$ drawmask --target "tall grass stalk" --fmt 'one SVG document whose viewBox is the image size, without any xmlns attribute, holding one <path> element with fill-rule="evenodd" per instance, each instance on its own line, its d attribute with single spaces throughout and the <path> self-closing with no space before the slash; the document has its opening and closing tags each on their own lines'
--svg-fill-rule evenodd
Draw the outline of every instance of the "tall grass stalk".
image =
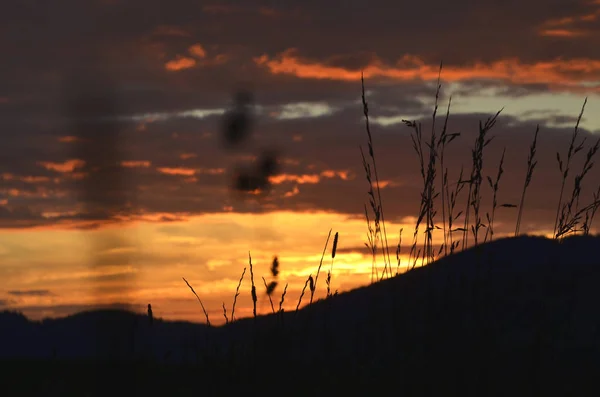
<svg viewBox="0 0 600 397">
<path fill-rule="evenodd" d="M 454 213 L 456 206 L 458 197 L 463 189 L 466 183 L 463 179 L 463 167 L 461 166 L 460 172 L 458 178 L 454 191 L 450 192 L 449 189 L 449 184 L 446 184 L 446 192 L 448 199 L 448 238 L 450 245 L 450 254 L 453 254 L 455 249 L 459 246 L 459 241 L 454 241 L 453 236 L 453 232 L 461 232 L 465 230 L 462 228 L 453 228 L 454 222 L 462 215 L 463 211 L 461 210 L 456 214 Z M 446 171 L 446 180 L 447 178 L 447 169 Z"/>
<path fill-rule="evenodd" d="M 448 255 L 448 241 L 449 227 L 447 228 L 446 208 L 448 199 L 448 170 L 444 165 L 444 157 L 446 146 L 461 134 L 459 133 L 448 134 L 447 129 L 452 99 L 451 95 L 448 101 L 448 105 L 444 125 L 438 143 L 439 148 L 440 168 L 442 177 L 441 180 L 441 189 L 440 193 L 441 197 L 442 215 L 443 244 L 444 254 Z"/>
<path fill-rule="evenodd" d="M 248 256 L 249 262 L 249 264 L 251 280 L 251 295 L 253 303 L 253 315 L 256 320 L 257 314 L 257 295 L 254 280 L 253 266 L 250 251 Z"/>
<path fill-rule="evenodd" d="M 338 233 L 337 231 L 334 237 L 331 256 L 331 264 L 330 269 L 328 272 L 326 281 L 327 289 L 327 297 L 331 297 L 331 279 L 333 268 L 333 264 L 336 254 L 338 242 Z"/>
<path fill-rule="evenodd" d="M 595 204 L 586 211 L 584 224 L 583 225 L 583 231 L 584 235 L 589 235 L 595 215 L 597 210 L 600 206 L 600 186 L 599 184 L 597 191 L 593 193 L 593 203 Z"/>
<path fill-rule="evenodd" d="M 579 201 L 581 193 L 582 183 L 585 177 L 593 167 L 594 164 L 593 159 L 600 148 L 600 137 L 593 146 L 588 150 L 581 173 L 575 176 L 573 190 L 569 202 L 564 204 L 560 216 L 556 233 L 556 238 L 561 238 L 570 233 L 577 233 L 577 228 L 582 216 L 596 206 L 595 202 L 579 210 Z"/>
<path fill-rule="evenodd" d="M 562 176 L 561 186 L 553 231 L 554 238 L 558 238 L 557 233 L 557 228 L 559 225 L 559 219 L 561 212 L 563 196 L 566 182 L 570 169 L 570 164 L 573 158 L 583 147 L 585 141 L 585 137 L 580 144 L 576 144 L 576 140 L 579 132 L 579 127 L 587 102 L 587 97 L 586 97 L 576 123 L 571 139 L 567 153 L 566 163 L 563 163 L 559 152 L 556 153 L 556 158 L 558 163 L 559 171 L 561 172 Z"/>
<path fill-rule="evenodd" d="M 331 235 L 332 229 L 330 229 L 326 241 L 325 246 L 323 250 L 322 255 L 317 271 L 314 283 L 312 281 L 312 275 L 310 278 L 311 282 L 310 287 L 310 302 L 308 303 L 312 303 L 319 275 L 322 265 L 324 258 L 325 253 L 328 245 L 328 241 L 329 241 Z"/>
<path fill-rule="evenodd" d="M 492 180 L 488 175 L 487 180 L 493 192 L 492 207 L 491 217 L 488 212 L 486 214 L 488 225 L 484 239 L 484 243 L 486 242 L 489 236 L 491 241 L 493 240 L 494 228 L 495 213 L 498 206 L 497 198 L 497 194 L 499 189 L 499 183 L 502 175 L 504 171 L 503 166 L 505 156 L 506 148 L 504 148 L 502 154 L 499 164 L 497 173 L 495 181 L 492 182 Z"/>
<path fill-rule="evenodd" d="M 313 282 L 312 273 L 307 279 L 301 292 L 298 303 L 296 307 L 296 312 L 298 311 L 305 293 L 307 287 L 310 283 L 311 291 L 313 286 Z"/>
<path fill-rule="evenodd" d="M 182 277 L 182 278 L 187 285 L 190 289 L 191 291 L 196 297 L 201 306 L 206 318 L 207 324 L 210 328 L 211 324 L 209 318 L 209 316 L 200 298 L 193 288 L 186 279 Z"/>
<path fill-rule="evenodd" d="M 390 266 L 390 262 L 389 249 L 382 200 L 381 192 L 373 145 L 373 139 L 370 127 L 368 105 L 365 94 L 364 78 L 364 74 L 361 72 L 361 80 L 362 98 L 363 112 L 365 119 L 365 125 L 368 138 L 368 143 L 369 155 L 373 168 L 375 187 L 376 187 L 377 199 L 375 199 L 375 196 L 372 192 L 372 181 L 369 174 L 367 178 L 370 184 L 371 205 L 375 215 L 376 225 L 375 231 L 381 235 L 381 230 L 379 230 L 379 221 L 381 221 L 381 225 L 383 232 L 383 238 L 381 238 L 382 247 L 382 253 L 384 260 L 384 275 Z M 361 154 L 366 168 L 366 162 L 361 146 Z"/>
<path fill-rule="evenodd" d="M 500 109 L 494 116 L 488 118 L 484 124 L 479 121 L 479 133 L 475 141 L 474 147 L 472 150 L 472 169 L 469 181 L 469 195 L 465 215 L 465 219 L 463 239 L 463 250 L 466 248 L 468 240 L 469 222 L 470 209 L 473 208 L 474 224 L 470 225 L 474 240 L 474 245 L 478 244 L 479 229 L 485 226 L 481 221 L 480 213 L 481 193 L 483 159 L 484 149 L 490 144 L 494 137 L 488 138 L 488 134 L 495 124 L 499 115 L 504 109 Z"/>
<path fill-rule="evenodd" d="M 269 293 L 269 286 L 267 283 L 265 278 L 263 277 L 262 277 L 266 291 L 267 291 L 267 295 L 270 303 L 270 305 L 272 309 L 272 313 L 275 313 L 275 310 L 271 295 L 271 293 Z"/>
<path fill-rule="evenodd" d="M 246 272 L 246 267 L 244 267 L 243 271 L 236 289 L 236 293 L 235 293 L 233 302 L 232 306 L 231 319 L 232 322 L 235 321 L 235 316 L 234 318 L 236 303 L 237 303 L 237 299 L 240 294 L 239 292 L 244 276 Z"/>
<path fill-rule="evenodd" d="M 397 245 L 396 254 L 397 263 L 396 276 L 397 274 L 398 276 L 401 263 L 401 256 L 402 240 L 402 236 L 403 228 L 401 228 L 399 232 L 399 241 Z"/>
<path fill-rule="evenodd" d="M 520 228 L 525 198 L 527 188 L 531 181 L 534 169 L 537 164 L 537 160 L 535 159 L 537 140 L 539 129 L 539 125 L 537 125 L 533 141 L 530 147 L 530 151 L 528 156 L 527 165 L 527 171 L 523 188 L 519 205 L 518 215 L 516 225 L 515 232 L 515 236 L 518 236 Z"/>
</svg>

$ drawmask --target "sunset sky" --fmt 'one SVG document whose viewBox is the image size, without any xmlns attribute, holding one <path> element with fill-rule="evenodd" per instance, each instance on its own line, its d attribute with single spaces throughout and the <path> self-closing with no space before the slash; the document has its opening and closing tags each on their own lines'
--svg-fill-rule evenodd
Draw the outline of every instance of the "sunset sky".
<svg viewBox="0 0 600 397">
<path fill-rule="evenodd" d="M 278 255 L 281 268 L 275 301 L 289 282 L 285 308 L 294 308 L 308 274 L 315 274 L 329 229 L 339 233 L 338 253 L 333 264 L 333 288 L 342 291 L 370 283 L 372 262 L 365 246 L 367 229 L 364 213 L 368 187 L 358 147 L 367 143 L 361 100 L 361 70 L 364 76 L 390 245 L 397 246 L 399 228 L 403 228 L 403 252 L 408 254 L 423 181 L 404 119 L 423 120 L 425 138 L 429 136 L 439 65 L 443 61 L 439 115 L 444 115 L 449 96 L 453 95 L 449 131 L 463 134 L 451 144 L 446 160 L 451 181 L 455 182 L 462 164 L 469 174 L 472 147 L 480 122 L 505 107 L 492 132 L 497 138 L 485 149 L 484 176 L 494 177 L 503 148 L 507 151 L 498 202 L 518 204 L 525 175 L 527 157 L 536 127 L 540 123 L 536 167 L 528 193 L 521 232 L 551 234 L 561 181 L 555 152 L 564 156 L 584 99 L 588 98 L 580 133 L 587 145 L 572 166 L 571 177 L 580 171 L 585 152 L 600 135 L 600 0 L 414 1 L 256 1 L 65 0 L 58 2 L 23 0 L 4 3 L 0 17 L 0 135 L 0 308 L 19 309 L 32 318 L 65 315 L 101 304 L 126 302 L 142 309 L 151 302 L 157 317 L 205 321 L 200 306 L 181 278 L 185 277 L 200 295 L 214 323 L 223 322 L 223 301 L 229 314 L 239 278 L 251 252 L 261 314 L 270 310 L 261 276 L 270 282 L 269 265 Z M 81 186 L 91 174 L 77 148 L 82 139 L 93 139 L 97 153 L 105 154 L 109 145 L 101 136 L 106 129 L 119 130 L 119 152 L 111 154 L 126 182 L 111 191 L 134 208 L 125 219 L 109 211 L 88 211 L 78 198 Z M 262 200 L 242 201 L 229 189 L 235 166 L 272 147 L 281 153 L 281 173 L 272 179 L 274 189 Z M 251 89 L 256 103 L 253 135 L 240 151 L 226 151 L 221 143 L 223 117 L 239 87 Z M 77 124 L 69 110 L 69 94 L 88 87 L 113 88 L 117 99 L 114 108 L 99 107 Z M 496 237 L 514 232 L 517 210 L 502 208 L 496 214 Z M 236 309 L 236 317 L 252 314 L 248 268 Z M 583 186 L 583 202 L 589 203 L 600 182 L 600 167 L 594 167 Z M 486 182 L 483 189 L 484 211 L 488 211 L 492 196 Z M 322 268 L 329 270 L 331 259 L 329 248 Z M 324 275 L 319 281 L 319 297 L 325 293 Z M 462 210 L 467 197 L 458 198 Z"/>
</svg>

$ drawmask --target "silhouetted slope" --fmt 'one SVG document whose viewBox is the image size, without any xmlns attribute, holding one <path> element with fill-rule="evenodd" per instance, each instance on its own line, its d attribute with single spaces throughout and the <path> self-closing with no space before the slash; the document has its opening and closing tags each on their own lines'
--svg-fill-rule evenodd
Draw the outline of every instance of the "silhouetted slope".
<svg viewBox="0 0 600 397">
<path fill-rule="evenodd" d="M 5 312 L 0 314 L 0 358 L 65 358 L 69 359 L 82 358 L 129 358 L 152 355 L 156 359 L 172 358 L 176 360 L 186 360 L 195 348 L 204 347 L 205 338 L 201 337 L 208 332 L 206 325 L 186 322 L 169 322 L 155 318 L 151 328 L 147 316 L 120 310 L 98 310 L 80 313 L 60 319 L 46 319 L 40 322 L 28 320 L 20 314 Z"/>
<path fill-rule="evenodd" d="M 52 346 L 69 357 L 81 357 L 93 351 L 80 346 L 91 346 L 91 335 L 97 335 L 107 347 L 109 336 L 92 330 L 93 320 L 105 315 L 104 320 L 121 324 L 122 334 L 110 336 L 121 341 L 116 344 L 125 350 L 132 337 L 132 319 L 137 318 L 136 353 L 151 347 L 153 357 L 161 359 L 171 350 L 170 361 L 181 361 L 198 351 L 194 361 L 202 365 L 195 383 L 227 392 L 246 391 L 254 385 L 260 390 L 295 385 L 290 389 L 278 389 L 287 395 L 330 391 L 345 392 L 364 390 L 382 393 L 392 387 L 402 395 L 466 395 L 584 395 L 600 369 L 600 318 L 598 307 L 600 300 L 600 237 L 579 237 L 566 239 L 563 243 L 536 237 L 520 237 L 496 241 L 461 252 L 394 278 L 319 301 L 301 311 L 240 320 L 226 326 L 211 329 L 195 324 L 158 322 L 150 329 L 144 317 L 110 312 L 81 314 L 64 319 L 33 323 L 13 314 L 0 316 L 1 356 L 47 356 Z"/>
</svg>

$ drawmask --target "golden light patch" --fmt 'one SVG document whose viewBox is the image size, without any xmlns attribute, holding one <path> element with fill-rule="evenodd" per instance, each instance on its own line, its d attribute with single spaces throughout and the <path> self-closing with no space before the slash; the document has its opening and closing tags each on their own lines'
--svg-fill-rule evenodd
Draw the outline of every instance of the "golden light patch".
<svg viewBox="0 0 600 397">
<path fill-rule="evenodd" d="M 15 289 L 46 289 L 59 292 L 53 302 L 27 302 L 51 308 L 55 305 L 82 304 L 87 302 L 89 284 L 94 283 L 112 287 L 90 297 L 90 301 L 107 303 L 122 302 L 126 297 L 131 304 L 151 302 L 169 318 L 180 314 L 183 319 L 200 321 L 195 316 L 197 303 L 181 279 L 183 275 L 194 287 L 206 305 L 212 322 L 217 323 L 222 315 L 222 302 L 229 309 L 243 268 L 248 266 L 248 251 L 251 251 L 259 300 L 259 313 L 268 312 L 270 308 L 263 290 L 261 277 L 269 277 L 269 267 L 275 254 L 282 264 L 276 294 L 281 294 L 283 286 L 288 283 L 286 302 L 294 310 L 308 274 L 316 275 L 328 228 L 340 231 L 340 248 L 333 264 L 332 288 L 342 291 L 369 284 L 372 272 L 381 277 L 384 268 L 379 254 L 374 268 L 371 256 L 364 246 L 365 234 L 364 219 L 348 219 L 347 215 L 317 211 L 275 212 L 261 214 L 217 213 L 191 217 L 164 213 L 143 214 L 140 222 L 105 226 L 98 230 L 67 230 L 74 221 L 51 227 L 1 231 L 3 244 L 21 247 L 23 256 L 7 256 L 0 271 L 0 277 Z M 91 268 L 84 265 L 89 261 L 86 240 L 104 236 L 114 232 L 134 234 L 136 243 L 117 247 L 107 246 L 102 253 L 107 262 L 106 266 Z M 236 308 L 237 317 L 252 315 L 249 273 L 247 269 Z M 136 288 L 127 291 L 128 297 L 121 296 L 118 288 L 128 282 L 125 276 L 136 274 Z M 325 296 L 324 269 L 322 268 L 315 299 Z M 390 230 L 411 229 L 411 225 L 388 222 L 390 243 L 394 240 Z M 400 273 L 408 264 L 407 252 L 401 252 Z M 331 244 L 330 240 L 324 268 L 329 269 Z M 119 265 L 122 256 L 130 259 L 135 265 Z M 398 264 L 394 255 L 391 270 L 396 271 Z M 19 265 L 24 259 L 30 264 L 26 269 Z M 105 276 L 118 276 L 111 280 L 96 280 Z M 436 233 L 434 239 L 437 244 L 441 239 Z M 113 265 L 108 258 L 116 260 Z M 295 227 L 282 227 L 291 224 Z"/>
</svg>

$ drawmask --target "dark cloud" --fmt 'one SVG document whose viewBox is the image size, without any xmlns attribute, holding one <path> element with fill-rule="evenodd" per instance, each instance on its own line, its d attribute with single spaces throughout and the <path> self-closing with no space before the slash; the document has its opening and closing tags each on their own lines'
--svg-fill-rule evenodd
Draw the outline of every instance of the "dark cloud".
<svg viewBox="0 0 600 397">
<path fill-rule="evenodd" d="M 254 156 L 269 148 L 280 150 L 282 179 L 263 202 L 271 209 L 323 209 L 361 216 L 367 188 L 358 147 L 366 144 L 359 81 L 337 81 L 330 79 L 301 79 L 288 74 L 271 74 L 254 60 L 263 54 L 272 58 L 293 47 L 300 58 L 325 66 L 355 70 L 379 63 L 393 67 L 400 57 L 411 54 L 434 66 L 443 58 L 446 68 L 515 57 L 523 62 L 549 61 L 558 58 L 597 58 L 600 54 L 594 40 L 600 18 L 581 19 L 600 8 L 582 1 L 481 2 L 463 0 L 450 4 L 435 0 L 404 4 L 383 0 L 367 3 L 351 0 L 336 5 L 309 0 L 299 5 L 286 1 L 274 5 L 254 0 L 241 6 L 221 2 L 217 7 L 189 0 L 169 4 L 161 0 L 117 2 L 67 0 L 51 6 L 37 2 L 9 2 L 0 17 L 0 48 L 5 60 L 0 67 L 0 201 L 0 227 L 22 227 L 79 222 L 78 227 L 91 228 L 118 215 L 133 217 L 160 212 L 162 220 L 184 219 L 188 215 L 223 211 L 226 206 L 240 212 L 254 211 L 256 207 L 237 199 L 230 188 L 237 165 L 253 166 L 251 161 L 242 162 L 244 156 Z M 399 123 L 386 126 L 374 125 L 380 119 L 429 116 L 436 86 L 416 79 L 394 84 L 375 78 L 366 81 L 379 177 L 390 184 L 382 190 L 388 220 L 417 215 L 421 182 L 408 128 Z M 495 130 L 497 138 L 485 151 L 484 174 L 493 176 L 503 147 L 508 155 L 498 200 L 513 203 L 518 201 L 526 167 L 527 151 L 537 123 L 542 124 L 538 150 L 539 162 L 527 195 L 526 221 L 539 225 L 552 219 L 561 183 L 555 160 L 557 150 L 564 154 L 576 114 L 527 114 L 527 121 L 502 115 Z M 255 133 L 240 152 L 228 153 L 220 147 L 221 115 L 173 115 L 189 109 L 220 110 L 232 104 L 232 94 L 241 86 L 249 87 L 264 113 L 256 119 Z M 470 151 L 480 121 L 489 114 L 451 115 L 449 128 L 464 135 L 452 144 L 445 160 L 454 181 L 462 164 L 469 173 Z M 550 84 L 506 84 L 480 78 L 464 81 L 453 93 L 460 97 L 490 90 L 496 95 L 517 97 L 550 91 Z M 89 93 L 97 76 L 104 76 L 99 88 L 113 88 L 114 107 L 101 109 L 93 96 L 86 112 L 76 98 L 70 110 L 69 99 L 81 89 Z M 540 36 L 539 30 L 568 17 L 563 28 L 586 29 L 586 40 Z M 278 120 L 277 115 L 304 101 L 302 117 Z M 194 63 L 194 67 L 173 72 L 165 70 L 167 62 L 179 59 Z M 82 206 L 81 190 L 89 191 L 101 208 Z M 101 178 L 92 167 L 101 159 L 111 162 L 110 170 Z M 596 166 L 587 178 L 585 198 L 599 177 Z M 320 102 L 324 107 L 311 118 L 305 102 Z M 502 210 L 497 216 L 511 224 L 515 213 Z M 118 130 L 118 145 L 106 139 L 108 132 Z M 442 114 L 447 98 L 444 94 L 439 105 Z M 121 161 L 138 162 L 138 166 L 124 166 Z M 590 143 L 594 137 L 587 131 L 581 130 Z M 572 177 L 579 169 L 580 161 L 573 165 Z M 191 52 L 191 46 L 200 44 L 201 50 Z M 77 159 L 86 160 L 86 164 L 72 163 Z"/>
<path fill-rule="evenodd" d="M 13 290 L 8 292 L 9 295 L 18 296 L 34 296 L 36 297 L 51 296 L 55 294 L 48 290 Z"/>
<path fill-rule="evenodd" d="M 136 208 L 127 214 L 134 217 L 150 213 L 161 213 L 165 216 L 184 217 L 188 215 L 223 211 L 227 205 L 240 212 L 254 211 L 256 207 L 238 200 L 230 190 L 234 167 L 246 155 L 254 155 L 263 147 L 279 147 L 282 156 L 281 173 L 288 176 L 274 186 L 265 203 L 272 209 L 302 210 L 315 209 L 335 211 L 351 215 L 362 214 L 368 187 L 361 162 L 359 146 L 366 145 L 367 138 L 360 104 L 356 103 L 329 116 L 306 119 L 277 120 L 259 117 L 254 141 L 240 153 L 228 154 L 220 149 L 218 135 L 219 118 L 193 119 L 175 119 L 149 123 L 143 132 L 132 127 L 124 129 L 123 159 L 150 162 L 148 167 L 120 167 L 128 188 L 108 187 L 104 193 L 122 197 L 127 202 L 129 192 L 136 192 Z M 80 220 L 101 222 L 114 215 L 110 210 L 87 212 L 77 204 L 78 179 L 69 178 L 69 172 L 50 171 L 38 165 L 34 156 L 22 155 L 17 164 L 8 164 L 15 177 L 3 181 L 2 191 L 8 203 L 0 208 L 3 227 L 20 227 Z M 387 220 L 416 215 L 422 184 L 418 171 L 418 163 L 410 139 L 411 129 L 401 124 L 385 126 L 372 125 L 374 146 L 380 180 L 392 183 L 382 189 Z M 492 133 L 496 138 L 485 150 L 484 175 L 495 176 L 501 152 L 506 146 L 507 155 L 499 193 L 499 202 L 518 203 L 525 175 L 527 155 L 537 120 L 524 122 L 510 116 L 501 115 Z M 538 141 L 538 163 L 527 195 L 525 221 L 540 224 L 553 217 L 560 187 L 560 175 L 556 161 L 556 151 L 565 156 L 573 126 L 559 128 L 542 125 Z M 450 115 L 449 131 L 463 134 L 449 146 L 445 159 L 451 182 L 456 180 L 461 164 L 467 176 L 471 165 L 470 151 L 476 137 L 479 121 L 488 118 L 488 114 Z M 587 139 L 586 146 L 572 166 L 571 177 L 580 172 L 583 156 L 596 138 L 583 128 L 579 134 Z M 599 167 L 594 167 L 584 183 L 583 201 L 587 202 L 599 178 Z M 60 143 L 64 148 L 46 155 L 45 160 L 63 164 L 69 157 L 69 143 Z M 503 219 L 513 225 L 516 212 L 503 209 L 497 213 L 500 229 Z M 393 106 L 393 95 L 383 89 L 381 94 L 372 95 L 380 98 L 379 106 Z M 53 180 L 37 183 L 24 183 L 19 176 L 49 176 Z M 492 199 L 487 184 L 483 187 L 485 211 Z M 430 119 L 423 118 L 425 138 L 429 135 Z M 180 158 L 183 153 L 194 153 L 196 157 Z M 570 194 L 573 182 L 570 178 L 566 194 Z M 48 218 L 44 213 L 62 212 Z M 0 152 L 12 152 L 6 146 Z M 211 131 L 209 135 L 203 135 L 201 131 Z M 294 136 L 301 136 L 301 141 L 294 140 Z M 166 168 L 171 174 L 158 171 Z M 19 174 L 19 164 L 25 171 Z M 374 114 L 378 106 L 371 106 Z M 190 169 L 195 175 L 186 174 Z"/>
<path fill-rule="evenodd" d="M 425 1 L 402 4 L 389 0 L 377 0 L 368 4 L 357 1 L 322 4 L 316 1 L 306 1 L 300 5 L 287 1 L 274 4 L 256 0 L 245 2 L 241 9 L 232 5 L 220 5 L 221 9 L 239 10 L 230 12 L 215 12 L 210 6 L 190 0 L 173 3 L 160 0 L 105 3 L 100 1 L 81 2 L 69 0 L 50 6 L 39 1 L 11 2 L 3 7 L 0 45 L 5 61 L 0 67 L 0 95 L 9 99 L 0 108 L 0 114 L 8 118 L 31 116 L 47 117 L 60 112 L 64 83 L 72 80 L 77 70 L 104 73 L 117 81 L 124 113 L 178 110 L 208 106 L 222 106 L 240 79 L 262 91 L 265 102 L 320 97 L 325 100 L 352 92 L 347 83 L 320 82 L 320 89 L 312 89 L 312 84 L 282 76 L 273 77 L 254 64 L 253 58 L 265 54 L 271 57 L 294 47 L 301 55 L 327 65 L 357 70 L 376 59 L 391 66 L 405 54 L 419 56 L 429 63 L 437 64 L 442 59 L 449 65 L 466 65 L 478 61 L 486 62 L 515 57 L 525 62 L 548 61 L 557 58 L 597 58 L 600 51 L 595 44 L 599 29 L 599 18 L 582 21 L 590 35 L 576 40 L 541 36 L 538 31 L 550 21 L 572 17 L 576 19 L 596 12 L 599 7 L 585 1 L 506 1 L 502 2 L 465 0 L 455 1 L 450 5 L 440 0 Z M 194 59 L 195 68 L 172 73 L 165 72 L 165 64 L 179 57 Z M 190 54 L 190 46 L 201 44 L 205 53 L 204 58 Z"/>
</svg>

